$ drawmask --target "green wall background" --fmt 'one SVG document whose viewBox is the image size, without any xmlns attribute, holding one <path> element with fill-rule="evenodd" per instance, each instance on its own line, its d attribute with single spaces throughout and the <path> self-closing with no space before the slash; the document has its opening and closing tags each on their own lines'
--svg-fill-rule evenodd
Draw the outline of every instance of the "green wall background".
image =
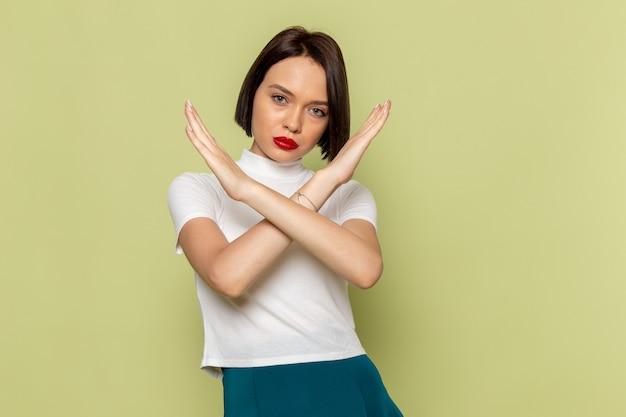
<svg viewBox="0 0 626 417">
<path fill-rule="evenodd" d="M 168 183 L 180 172 L 206 169 L 184 135 L 183 102 L 190 97 L 213 132 L 235 157 L 249 142 L 232 120 L 237 93 L 245 72 L 262 46 L 278 31 L 294 23 L 329 32 L 343 47 L 350 75 L 354 130 L 375 103 L 390 97 L 395 102 L 388 125 L 372 145 L 355 176 L 377 195 L 386 268 L 382 281 L 372 290 L 353 293 L 354 308 L 362 341 L 377 364 L 391 394 L 407 416 L 450 417 L 533 417 L 622 416 L 626 414 L 626 302 L 626 163 L 626 3 L 622 1 L 491 1 L 258 1 L 38 0 L 3 1 L 0 6 L 0 177 L 2 193 L 0 247 L 0 415 L 49 417 L 221 416 L 221 385 L 198 370 L 203 335 L 190 267 L 173 252 L 173 233 L 165 201 Z"/>
</svg>

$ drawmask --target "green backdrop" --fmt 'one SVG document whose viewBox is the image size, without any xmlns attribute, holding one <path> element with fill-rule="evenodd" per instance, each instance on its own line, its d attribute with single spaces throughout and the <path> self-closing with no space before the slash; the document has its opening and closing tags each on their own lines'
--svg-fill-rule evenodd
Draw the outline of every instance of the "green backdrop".
<svg viewBox="0 0 626 417">
<path fill-rule="evenodd" d="M 221 384 L 199 371 L 202 331 L 191 271 L 183 257 L 174 254 L 173 232 L 165 201 L 169 181 L 181 172 L 206 169 L 184 135 L 183 102 L 190 97 L 223 145 L 235 156 L 250 143 L 233 121 L 234 106 L 242 78 L 261 47 L 279 30 L 294 24 L 327 31 L 342 45 L 349 70 L 354 130 L 376 102 L 393 99 L 392 117 L 365 157 L 355 177 L 370 187 L 379 203 L 379 228 L 387 265 L 381 282 L 370 291 L 352 291 L 358 329 L 391 394 L 407 416 L 450 417 L 620 417 L 626 415 L 626 335 L 626 163 L 626 3 L 622 1 L 491 0 L 273 1 L 24 0 L 17 2 L 2 1 L 0 8 L 0 223 L 0 415 L 38 417 L 221 416 Z"/>
</svg>

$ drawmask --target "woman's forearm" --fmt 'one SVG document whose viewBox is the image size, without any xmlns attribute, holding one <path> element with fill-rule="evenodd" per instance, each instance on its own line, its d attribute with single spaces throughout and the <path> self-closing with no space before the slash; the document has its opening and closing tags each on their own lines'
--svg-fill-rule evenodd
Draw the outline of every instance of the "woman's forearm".
<svg viewBox="0 0 626 417">
<path fill-rule="evenodd" d="M 375 234 L 369 239 L 335 223 L 314 211 L 323 205 L 338 186 L 325 170 L 319 170 L 299 191 L 302 195 L 299 200 L 297 193 L 289 198 L 252 181 L 242 201 L 263 215 L 264 219 L 230 243 L 224 242 L 216 251 L 206 247 L 208 241 L 216 238 L 200 231 L 189 231 L 181 235 L 181 242 L 192 266 L 207 283 L 225 296 L 236 297 L 246 291 L 267 268 L 288 248 L 292 241 L 297 241 L 308 251 L 332 270 L 356 286 L 366 289 L 376 282 L 382 270 L 382 260 Z"/>
</svg>

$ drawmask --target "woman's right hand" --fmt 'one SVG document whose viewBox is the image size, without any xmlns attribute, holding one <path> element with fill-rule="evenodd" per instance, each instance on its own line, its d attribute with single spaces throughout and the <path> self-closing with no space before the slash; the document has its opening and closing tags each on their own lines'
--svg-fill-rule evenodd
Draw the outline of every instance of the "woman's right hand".
<svg viewBox="0 0 626 417">
<path fill-rule="evenodd" d="M 371 112 L 366 120 L 356 133 L 350 138 L 330 163 L 323 169 L 329 171 L 336 180 L 338 185 L 348 182 L 352 177 L 361 159 L 371 142 L 383 127 L 388 117 L 391 106 L 391 100 L 386 100 L 383 105 L 377 104 Z"/>
<path fill-rule="evenodd" d="M 209 132 L 201 120 L 197 112 L 189 100 L 185 106 L 185 115 L 188 121 L 186 128 L 186 133 L 193 145 L 203 158 L 209 167 L 214 173 L 228 195 L 235 200 L 239 201 L 243 198 L 246 188 L 245 186 L 254 182 L 250 177 L 245 174 L 225 150 L 219 145 L 215 139 Z"/>
</svg>

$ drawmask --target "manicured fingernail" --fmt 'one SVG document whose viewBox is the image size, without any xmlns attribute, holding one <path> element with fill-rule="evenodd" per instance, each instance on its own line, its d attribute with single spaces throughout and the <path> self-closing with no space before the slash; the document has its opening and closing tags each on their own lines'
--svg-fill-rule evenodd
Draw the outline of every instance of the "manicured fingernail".
<svg viewBox="0 0 626 417">
<path fill-rule="evenodd" d="M 189 109 L 192 109 L 193 107 L 193 106 L 190 100 L 188 100 L 187 99 L 186 104 Z"/>
</svg>

